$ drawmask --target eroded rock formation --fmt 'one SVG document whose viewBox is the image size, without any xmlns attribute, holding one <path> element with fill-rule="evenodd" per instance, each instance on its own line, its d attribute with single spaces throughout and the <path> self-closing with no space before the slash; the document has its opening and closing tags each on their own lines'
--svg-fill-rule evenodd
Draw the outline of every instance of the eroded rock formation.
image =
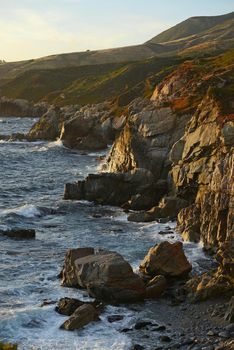
<svg viewBox="0 0 234 350">
<path fill-rule="evenodd" d="M 3 117 L 13 117 L 11 116 L 18 117 L 41 117 L 46 111 L 48 107 L 47 103 L 42 102 L 40 103 L 34 104 L 26 100 L 22 99 L 13 99 L 5 97 L 0 97 L 0 116 Z"/>
</svg>

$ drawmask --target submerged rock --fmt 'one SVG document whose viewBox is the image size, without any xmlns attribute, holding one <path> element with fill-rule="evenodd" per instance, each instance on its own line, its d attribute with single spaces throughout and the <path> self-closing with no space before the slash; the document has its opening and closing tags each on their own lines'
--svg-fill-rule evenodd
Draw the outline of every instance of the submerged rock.
<svg viewBox="0 0 234 350">
<path fill-rule="evenodd" d="M 28 229 L 14 228 L 16 229 L 11 229 L 4 231 L 0 231 L 0 234 L 7 236 L 7 237 L 19 240 L 22 240 L 35 239 L 36 233 L 37 232 L 33 229 Z"/>
<path fill-rule="evenodd" d="M 146 256 L 142 262 L 140 266 L 140 272 L 144 275 L 154 276 L 158 275 L 162 275 L 166 277 L 182 277 L 187 275 L 191 271 L 192 267 L 188 261 L 184 253 L 183 248 L 183 244 L 180 242 L 170 243 L 165 241 L 151 248 Z"/>
<path fill-rule="evenodd" d="M 125 302 L 134 302 L 144 299 L 145 293 L 145 287 L 143 282 L 139 276 L 134 273 L 129 263 L 125 261 L 121 255 L 115 252 L 107 251 L 91 251 L 90 247 L 86 252 L 84 248 L 69 250 L 66 256 L 64 265 L 62 285 L 64 286 L 86 288 L 91 296 L 104 301 L 112 303 Z M 83 255 L 83 258 L 78 256 Z"/>
<path fill-rule="evenodd" d="M 55 311 L 59 313 L 60 314 L 70 316 L 81 306 L 85 304 L 87 304 L 91 305 L 96 309 L 98 313 L 104 309 L 104 304 L 97 300 L 96 300 L 92 302 L 85 302 L 78 299 L 70 298 L 66 297 L 60 299 L 57 306 L 56 305 Z"/>
<path fill-rule="evenodd" d="M 73 313 L 70 318 L 63 323 L 60 328 L 63 329 L 67 330 L 72 331 L 82 328 L 88 324 L 92 322 L 96 322 L 100 320 L 99 319 L 98 313 L 94 307 L 92 305 L 88 304 L 84 304 L 76 309 Z"/>
<path fill-rule="evenodd" d="M 59 300 L 58 304 L 55 309 L 59 314 L 70 316 L 74 313 L 77 308 L 85 304 L 84 302 L 77 299 L 65 297 Z"/>
</svg>

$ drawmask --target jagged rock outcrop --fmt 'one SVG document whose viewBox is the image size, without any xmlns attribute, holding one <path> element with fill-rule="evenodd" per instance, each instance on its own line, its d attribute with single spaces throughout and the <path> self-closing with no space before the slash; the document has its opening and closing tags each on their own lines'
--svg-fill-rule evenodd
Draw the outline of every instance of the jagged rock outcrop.
<svg viewBox="0 0 234 350">
<path fill-rule="evenodd" d="M 141 204 L 147 208 L 153 201 L 157 201 L 162 194 L 160 186 L 157 189 L 157 184 L 154 183 L 154 177 L 151 172 L 145 169 L 137 169 L 124 173 L 112 173 L 90 174 L 85 180 L 74 183 L 69 183 L 65 185 L 64 199 L 72 199 L 93 201 L 102 204 L 113 205 L 118 206 L 125 205 L 129 206 L 129 202 L 133 201 L 140 196 L 139 200 L 143 199 Z"/>
<path fill-rule="evenodd" d="M 18 117 L 40 117 L 45 113 L 48 108 L 48 104 L 43 102 L 35 104 L 32 103 L 26 100 L 20 99 L 13 99 L 5 97 L 0 97 L 0 116 L 3 117 L 13 117 L 11 116 Z"/>
<path fill-rule="evenodd" d="M 104 103 L 96 105 L 88 105 L 79 109 L 70 120 L 65 120 L 62 126 L 60 136 L 63 143 L 66 147 L 80 149 L 90 150 L 94 150 L 105 149 L 110 141 L 113 137 L 113 130 L 111 116 L 112 111 L 109 103 Z"/>
<path fill-rule="evenodd" d="M 189 115 L 178 116 L 172 111 L 170 107 L 157 107 L 154 102 L 138 100 L 134 104 L 144 105 L 143 109 L 139 112 L 135 113 L 137 106 L 135 105 L 129 107 L 129 114 L 126 125 L 114 144 L 107 159 L 107 171 L 112 172 L 125 172 L 137 168 L 144 168 L 149 170 L 155 175 L 155 181 L 167 179 L 167 175 L 170 168 L 170 163 L 168 157 L 170 149 L 175 142 L 180 139 L 183 134 L 186 123 L 189 119 Z"/>
<path fill-rule="evenodd" d="M 112 141 L 115 135 L 123 126 L 125 119 L 124 117 L 117 118 L 114 114 L 112 105 L 106 102 L 94 105 L 87 105 L 83 107 L 76 105 L 66 106 L 61 108 L 52 106 L 49 109 L 31 129 L 28 135 L 29 140 L 55 140 L 59 137 L 67 148 L 73 148 L 83 150 L 96 150 L 105 149 L 108 143 Z"/>
<path fill-rule="evenodd" d="M 57 139 L 60 135 L 62 124 L 65 118 L 69 117 L 70 115 L 70 108 L 67 112 L 65 107 L 64 111 L 58 107 L 51 106 L 43 116 L 33 125 L 28 134 L 28 138 L 31 140 L 45 140 L 52 141 Z"/>
</svg>

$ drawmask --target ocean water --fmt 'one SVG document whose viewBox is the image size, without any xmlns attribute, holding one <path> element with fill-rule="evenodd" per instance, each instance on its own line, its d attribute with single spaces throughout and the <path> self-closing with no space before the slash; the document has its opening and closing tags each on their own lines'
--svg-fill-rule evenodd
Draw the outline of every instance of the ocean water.
<svg viewBox="0 0 234 350">
<path fill-rule="evenodd" d="M 41 306 L 44 300 L 56 301 L 65 296 L 89 300 L 85 292 L 61 287 L 57 276 L 61 269 L 66 251 L 70 248 L 90 246 L 118 251 L 129 261 L 136 270 L 149 248 L 162 240 L 174 241 L 181 238 L 174 233 L 161 236 L 157 232 L 170 228 L 174 231 L 175 223 L 159 224 L 155 222 L 148 224 L 129 223 L 123 211 L 118 208 L 100 206 L 83 201 L 63 201 L 64 183 L 84 178 L 88 173 L 97 172 L 100 165 L 97 157 L 104 152 L 87 154 L 64 148 L 59 140 L 54 142 L 0 142 L 0 230 L 12 227 L 34 228 L 36 232 L 36 239 L 31 241 L 16 241 L 0 235 L 0 341 L 11 341 L 19 344 L 19 350 L 60 350 L 64 349 L 101 350 L 126 350 L 131 348 L 132 341 L 129 335 L 119 331 L 133 324 L 139 317 L 140 312 L 126 306 L 117 307 L 109 306 L 101 316 L 101 322 L 89 325 L 79 332 L 68 332 L 58 329 L 66 317 L 57 314 L 54 310 L 55 305 Z M 35 121 L 29 118 L 0 118 L 0 134 L 9 134 L 13 132 L 26 132 Z M 207 258 L 203 254 L 201 245 L 185 243 L 186 254 L 193 265 L 194 272 L 200 270 Z M 106 317 L 113 314 L 124 314 L 123 322 L 109 323 Z M 147 306 L 150 311 L 150 303 L 141 306 L 142 310 L 147 313 Z"/>
</svg>

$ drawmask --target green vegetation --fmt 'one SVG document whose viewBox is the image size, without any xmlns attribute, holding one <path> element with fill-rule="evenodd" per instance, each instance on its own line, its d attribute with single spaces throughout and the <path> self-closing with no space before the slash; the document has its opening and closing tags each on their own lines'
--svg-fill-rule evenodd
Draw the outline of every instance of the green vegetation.
<svg viewBox="0 0 234 350">
<path fill-rule="evenodd" d="M 226 15 L 211 17 L 193 17 L 162 33 L 145 44 L 114 49 L 55 55 L 33 60 L 0 64 L 0 96 L 5 96 L 13 98 L 23 98 L 34 102 L 45 101 L 61 106 L 71 104 L 77 104 L 82 105 L 107 101 L 115 102 L 117 108 L 122 108 L 135 98 L 142 96 L 148 98 L 152 95 L 153 90 L 158 83 L 182 62 L 193 59 L 192 71 L 201 75 L 217 74 L 219 70 L 232 65 L 234 57 L 234 12 Z M 198 100 L 189 99 L 175 100 L 173 106 L 174 110 L 178 112 L 196 105 Z M 226 90 L 225 94 L 229 95 L 233 93 L 232 84 L 228 82 Z M 204 89 L 200 89 L 200 97 L 204 95 L 206 87 L 203 83 Z M 174 42 L 166 45 L 162 43 L 169 40 L 174 40 Z M 223 94 L 221 90 L 217 95 Z M 223 55 L 217 56 L 223 52 Z"/>
<path fill-rule="evenodd" d="M 145 61 L 125 63 L 116 63 L 101 65 L 97 65 L 44 70 L 28 71 L 2 85 L 1 90 L 2 94 L 14 98 L 23 98 L 37 102 L 43 100 L 60 106 L 70 104 L 77 104 L 84 105 L 90 103 L 97 103 L 106 100 L 117 100 L 121 106 L 127 105 L 132 99 L 141 96 L 150 96 L 156 84 L 166 75 L 180 63 L 184 60 L 180 58 L 152 58 Z"/>
</svg>

